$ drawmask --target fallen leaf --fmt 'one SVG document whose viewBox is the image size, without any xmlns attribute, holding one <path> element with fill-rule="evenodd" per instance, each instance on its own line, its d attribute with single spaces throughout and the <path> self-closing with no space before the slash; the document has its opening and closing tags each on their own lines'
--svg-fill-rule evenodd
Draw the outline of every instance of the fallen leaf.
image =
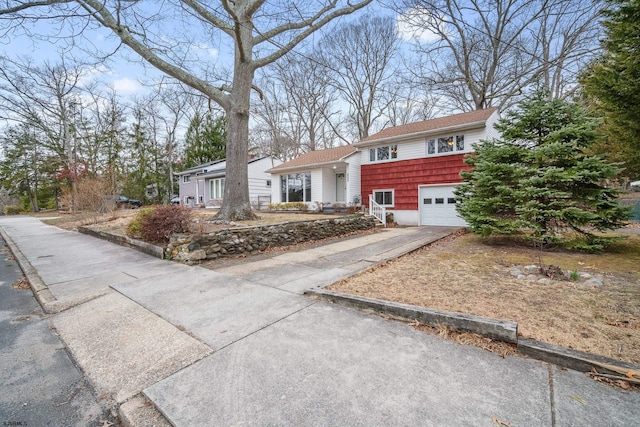
<svg viewBox="0 0 640 427">
<path fill-rule="evenodd" d="M 573 399 L 582 404 L 586 404 L 586 400 L 578 396 L 574 395 L 570 395 L 569 397 Z"/>
<path fill-rule="evenodd" d="M 628 378 L 634 379 L 635 378 L 640 379 L 640 373 L 639 373 L 635 371 L 629 371 L 625 373 Z"/>
<path fill-rule="evenodd" d="M 511 427 L 511 425 L 510 423 L 499 419 L 495 417 L 492 417 L 492 422 L 496 424 L 501 427 Z"/>
</svg>

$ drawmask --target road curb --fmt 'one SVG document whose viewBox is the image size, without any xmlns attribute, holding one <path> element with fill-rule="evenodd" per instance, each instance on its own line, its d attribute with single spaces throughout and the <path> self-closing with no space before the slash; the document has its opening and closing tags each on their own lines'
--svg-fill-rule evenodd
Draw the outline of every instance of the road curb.
<svg viewBox="0 0 640 427">
<path fill-rule="evenodd" d="M 517 343 L 517 323 L 459 313 L 429 309 L 424 307 L 398 303 L 334 292 L 323 290 L 309 289 L 304 294 L 317 296 L 324 300 L 355 308 L 371 310 L 384 315 L 405 320 L 414 321 L 429 325 L 444 324 L 457 330 L 475 333 L 495 339 L 511 343 Z"/>
<path fill-rule="evenodd" d="M 57 311 L 55 305 L 57 301 L 56 299 L 48 287 L 28 260 L 22 253 L 19 248 L 3 229 L 0 226 L 0 234 L 7 244 L 22 271 L 29 283 L 33 293 L 36 299 L 44 311 L 48 314 L 54 313 Z"/>
<path fill-rule="evenodd" d="M 77 229 L 80 233 L 105 240 L 116 244 L 138 250 L 142 252 L 160 259 L 164 259 L 164 250 L 162 247 L 130 238 L 126 236 L 123 236 L 99 230 L 95 230 L 84 226 L 79 226 Z"/>
<path fill-rule="evenodd" d="M 633 371 L 640 374 L 640 365 L 542 342 L 517 336 L 517 323 L 459 313 L 434 310 L 423 307 L 386 301 L 382 300 L 317 289 L 310 289 L 305 291 L 305 295 L 314 296 L 326 301 L 353 308 L 370 311 L 392 318 L 408 321 L 417 321 L 423 324 L 434 326 L 440 324 L 448 326 L 456 330 L 474 333 L 510 343 L 516 344 L 518 353 L 531 358 L 580 372 L 589 372 L 594 369 L 601 373 L 610 373 L 620 376 L 622 372 Z"/>
<path fill-rule="evenodd" d="M 606 366 L 617 367 L 621 370 L 640 372 L 640 365 L 635 364 L 572 349 L 526 338 L 519 337 L 517 345 L 518 352 L 529 357 L 573 370 L 584 372 L 589 372 L 595 369 L 599 372 L 613 373 L 620 375 L 620 371 L 612 370 Z"/>
</svg>

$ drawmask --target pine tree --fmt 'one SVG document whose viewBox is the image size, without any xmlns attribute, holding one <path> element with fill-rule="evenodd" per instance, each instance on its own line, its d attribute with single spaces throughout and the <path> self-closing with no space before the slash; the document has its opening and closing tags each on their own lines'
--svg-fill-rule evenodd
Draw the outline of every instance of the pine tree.
<svg viewBox="0 0 640 427">
<path fill-rule="evenodd" d="M 215 118 L 208 114 L 203 116 L 197 113 L 192 119 L 185 136 L 185 167 L 188 168 L 216 160 L 223 159 L 226 153 L 226 120 L 224 116 L 220 116 Z"/>
<path fill-rule="evenodd" d="M 640 0 L 609 0 L 610 9 L 605 12 L 606 19 L 604 23 L 606 36 L 602 44 L 605 51 L 586 71 L 581 80 L 585 92 L 594 107 L 604 115 L 605 121 L 603 129 L 607 135 L 606 143 L 599 145 L 599 150 L 610 158 L 623 161 L 625 167 L 624 174 L 633 179 L 640 177 L 640 111 L 637 107 L 640 103 Z"/>
<path fill-rule="evenodd" d="M 616 191 L 603 186 L 604 180 L 615 177 L 619 170 L 616 165 L 606 163 L 599 157 L 587 154 L 586 149 L 599 138 L 596 132 L 599 122 L 589 117 L 579 105 L 561 100 L 549 100 L 547 92 L 539 90 L 522 102 L 517 111 L 509 112 L 496 127 L 501 133 L 503 139 L 495 141 L 484 141 L 477 145 L 475 153 L 468 156 L 465 161 L 473 170 L 460 173 L 466 182 L 457 187 L 456 194 L 459 202 L 458 212 L 469 224 L 472 230 L 481 235 L 524 233 L 543 245 L 568 241 L 568 231 L 573 231 L 586 238 L 578 243 L 583 250 L 601 250 L 606 240 L 593 234 L 593 230 L 602 231 L 619 228 L 628 217 L 628 210 L 619 206 Z"/>
</svg>

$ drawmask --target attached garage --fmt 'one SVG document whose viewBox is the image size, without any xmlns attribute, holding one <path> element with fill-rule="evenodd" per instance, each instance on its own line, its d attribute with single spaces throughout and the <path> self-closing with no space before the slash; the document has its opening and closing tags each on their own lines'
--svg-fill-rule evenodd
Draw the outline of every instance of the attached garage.
<svg viewBox="0 0 640 427">
<path fill-rule="evenodd" d="M 419 195 L 420 225 L 455 226 L 467 226 L 466 222 L 458 216 L 455 205 L 455 197 L 453 192 L 455 185 L 447 184 L 449 185 L 427 185 L 419 187 Z"/>
</svg>

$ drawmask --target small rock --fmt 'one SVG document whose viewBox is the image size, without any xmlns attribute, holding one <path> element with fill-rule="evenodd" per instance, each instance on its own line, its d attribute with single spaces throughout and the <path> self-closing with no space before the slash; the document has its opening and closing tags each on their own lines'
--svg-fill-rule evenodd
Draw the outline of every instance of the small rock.
<svg viewBox="0 0 640 427">
<path fill-rule="evenodd" d="M 538 279 L 538 276 L 534 274 L 530 274 L 526 276 L 526 279 L 529 280 L 534 281 Z"/>
<path fill-rule="evenodd" d="M 522 280 L 526 279 L 526 276 L 523 274 L 521 274 L 517 276 L 517 279 Z"/>
<path fill-rule="evenodd" d="M 551 283 L 551 280 L 548 278 L 540 278 L 538 281 L 538 283 L 543 284 L 547 284 Z"/>
<path fill-rule="evenodd" d="M 519 267 L 515 267 L 515 266 L 510 269 L 510 275 L 517 277 L 524 274 L 523 273 L 522 271 Z"/>
<path fill-rule="evenodd" d="M 591 274 L 590 274 L 586 272 L 580 272 L 579 271 L 578 276 L 584 279 L 590 279 L 592 277 Z"/>
<path fill-rule="evenodd" d="M 600 287 L 604 285 L 603 281 L 599 279 L 595 278 L 590 278 L 590 279 L 586 281 L 586 283 L 593 286 Z"/>
<path fill-rule="evenodd" d="M 539 271 L 541 269 L 536 265 L 526 265 L 528 266 L 524 266 L 524 270 L 529 273 L 535 273 Z"/>
<path fill-rule="evenodd" d="M 207 255 L 205 250 L 203 249 L 198 249 L 190 253 L 188 260 L 191 261 L 196 261 L 200 260 L 205 259 Z"/>
</svg>

